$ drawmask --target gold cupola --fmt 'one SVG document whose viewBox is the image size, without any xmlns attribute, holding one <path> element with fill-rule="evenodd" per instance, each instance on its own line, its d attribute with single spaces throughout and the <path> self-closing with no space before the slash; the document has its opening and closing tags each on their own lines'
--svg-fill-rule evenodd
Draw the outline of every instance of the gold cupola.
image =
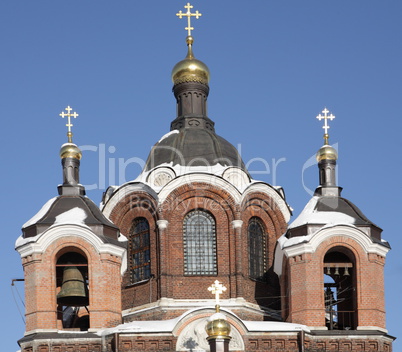
<svg viewBox="0 0 402 352">
<path fill-rule="evenodd" d="M 172 71 L 172 80 L 175 85 L 186 82 L 195 82 L 202 83 L 208 85 L 210 77 L 210 73 L 208 68 L 206 64 L 201 61 L 196 59 L 193 54 L 192 45 L 194 41 L 193 37 L 189 35 L 186 39 L 187 44 L 188 48 L 188 52 L 186 58 L 175 65 Z"/>
<path fill-rule="evenodd" d="M 324 160 L 332 160 L 336 161 L 338 158 L 338 154 L 337 152 L 332 146 L 328 145 L 324 145 L 317 151 L 316 156 L 317 163 L 318 162 L 320 162 Z"/>
<path fill-rule="evenodd" d="M 66 143 L 61 146 L 60 152 L 59 154 L 61 159 L 68 158 L 72 158 L 76 159 L 81 160 L 82 156 L 82 152 L 81 151 L 77 146 L 76 144 L 72 143 Z"/>
</svg>

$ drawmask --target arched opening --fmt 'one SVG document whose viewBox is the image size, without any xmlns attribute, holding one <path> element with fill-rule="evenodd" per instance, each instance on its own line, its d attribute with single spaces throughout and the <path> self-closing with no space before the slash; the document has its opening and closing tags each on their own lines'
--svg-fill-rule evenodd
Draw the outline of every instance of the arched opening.
<svg viewBox="0 0 402 352">
<path fill-rule="evenodd" d="M 184 249 L 184 275 L 217 275 L 216 243 L 215 224 L 214 219 L 208 212 L 201 210 L 194 210 L 187 214 L 184 220 L 183 225 Z"/>
<path fill-rule="evenodd" d="M 60 321 L 63 329 L 84 331 L 88 330 L 90 326 L 88 305 L 89 305 L 88 270 L 88 262 L 85 256 L 77 252 L 71 251 L 61 255 L 56 263 L 57 307 L 57 316 Z"/>
<path fill-rule="evenodd" d="M 329 250 L 324 257 L 324 291 L 326 327 L 330 330 L 352 330 L 356 329 L 357 323 L 356 294 L 356 276 L 354 255 L 346 248 L 340 247 L 336 247 Z"/>
</svg>

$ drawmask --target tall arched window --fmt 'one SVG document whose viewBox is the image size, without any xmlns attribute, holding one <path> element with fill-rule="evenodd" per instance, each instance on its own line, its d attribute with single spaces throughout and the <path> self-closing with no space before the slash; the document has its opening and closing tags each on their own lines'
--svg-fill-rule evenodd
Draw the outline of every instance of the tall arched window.
<svg viewBox="0 0 402 352">
<path fill-rule="evenodd" d="M 266 245 L 266 237 L 264 229 L 260 219 L 255 217 L 250 219 L 248 226 L 249 248 L 249 274 L 251 278 L 258 279 L 263 279 L 264 275 L 267 270 Z"/>
<path fill-rule="evenodd" d="M 184 275 L 217 275 L 216 244 L 215 221 L 209 213 L 201 210 L 196 210 L 187 214 L 184 220 L 183 228 L 184 242 Z"/>
<path fill-rule="evenodd" d="M 144 218 L 136 218 L 133 222 L 132 226 L 130 230 L 130 236 L 129 249 L 130 253 L 131 283 L 135 283 L 144 280 L 149 279 L 151 275 L 150 266 L 150 238 L 149 225 L 148 221 Z"/>
<path fill-rule="evenodd" d="M 356 329 L 357 324 L 356 295 L 354 259 L 353 255 L 348 249 L 341 247 L 336 247 L 328 251 L 324 258 L 324 294 L 326 317 L 326 324 L 329 330 L 345 330 Z"/>
</svg>

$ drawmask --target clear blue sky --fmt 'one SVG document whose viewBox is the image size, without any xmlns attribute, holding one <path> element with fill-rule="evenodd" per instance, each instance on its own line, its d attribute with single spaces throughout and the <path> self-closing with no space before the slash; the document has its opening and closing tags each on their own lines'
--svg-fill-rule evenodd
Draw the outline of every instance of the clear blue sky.
<svg viewBox="0 0 402 352">
<path fill-rule="evenodd" d="M 296 217 L 310 197 L 303 186 L 302 171 L 322 143 L 322 124 L 314 118 L 326 106 L 337 118 L 331 123 L 330 142 L 339 144 L 339 185 L 344 188 L 343 196 L 355 203 L 375 223 L 384 229 L 383 236 L 393 247 L 387 258 L 385 273 L 386 285 L 387 325 L 391 335 L 402 337 L 400 296 L 402 291 L 401 237 L 400 233 L 401 179 L 401 122 L 402 2 L 397 0 L 303 0 L 206 1 L 196 0 L 193 5 L 204 15 L 194 22 L 195 55 L 209 66 L 211 73 L 209 108 L 209 117 L 215 121 L 217 133 L 240 147 L 242 155 L 254 178 L 283 186 Z M 23 336 L 24 327 L 11 293 L 11 279 L 23 277 L 20 257 L 13 249 L 22 224 L 35 214 L 48 199 L 55 196 L 62 177 L 58 150 L 65 141 L 65 122 L 57 115 L 69 104 L 81 115 L 74 123 L 74 141 L 84 149 L 80 181 L 91 188 L 87 195 L 99 204 L 105 185 L 136 178 L 153 144 L 169 130 L 170 122 L 175 116 L 175 102 L 171 90 L 170 72 L 175 63 L 186 55 L 184 20 L 176 18 L 175 13 L 184 9 L 185 1 L 167 0 L 2 0 L 0 4 L 0 89 L 3 159 L 1 178 L 3 193 L 1 205 L 3 242 L 0 259 L 3 317 L 0 321 L 4 351 L 17 351 L 16 340 Z M 318 173 L 314 165 L 305 169 L 304 182 L 307 188 L 314 189 L 318 181 Z M 402 342 L 397 340 L 394 345 L 394 351 L 402 351 Z M 18 291 L 23 294 L 23 283 L 17 283 Z"/>
</svg>

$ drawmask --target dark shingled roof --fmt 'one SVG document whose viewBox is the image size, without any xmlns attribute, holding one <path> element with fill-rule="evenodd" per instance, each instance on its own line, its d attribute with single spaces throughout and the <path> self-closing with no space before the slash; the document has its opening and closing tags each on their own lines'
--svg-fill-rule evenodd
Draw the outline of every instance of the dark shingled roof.
<svg viewBox="0 0 402 352">
<path fill-rule="evenodd" d="M 178 165 L 185 166 L 212 166 L 218 164 L 225 166 L 237 166 L 247 172 L 244 164 L 236 148 L 230 143 L 210 130 L 201 128 L 182 128 L 176 133 L 171 134 L 154 145 L 147 160 L 144 171 L 148 171 L 162 164 L 167 164 L 172 163 L 172 166 Z"/>
<path fill-rule="evenodd" d="M 61 195 L 56 198 L 47 211 L 38 221 L 22 229 L 24 239 L 25 238 L 35 236 L 43 232 L 55 223 L 56 217 L 74 208 L 81 208 L 85 213 L 86 217 L 83 222 L 88 227 L 105 242 L 108 242 L 120 245 L 122 244 L 118 241 L 119 229 L 103 215 L 98 207 L 87 197 L 79 195 Z"/>
</svg>

